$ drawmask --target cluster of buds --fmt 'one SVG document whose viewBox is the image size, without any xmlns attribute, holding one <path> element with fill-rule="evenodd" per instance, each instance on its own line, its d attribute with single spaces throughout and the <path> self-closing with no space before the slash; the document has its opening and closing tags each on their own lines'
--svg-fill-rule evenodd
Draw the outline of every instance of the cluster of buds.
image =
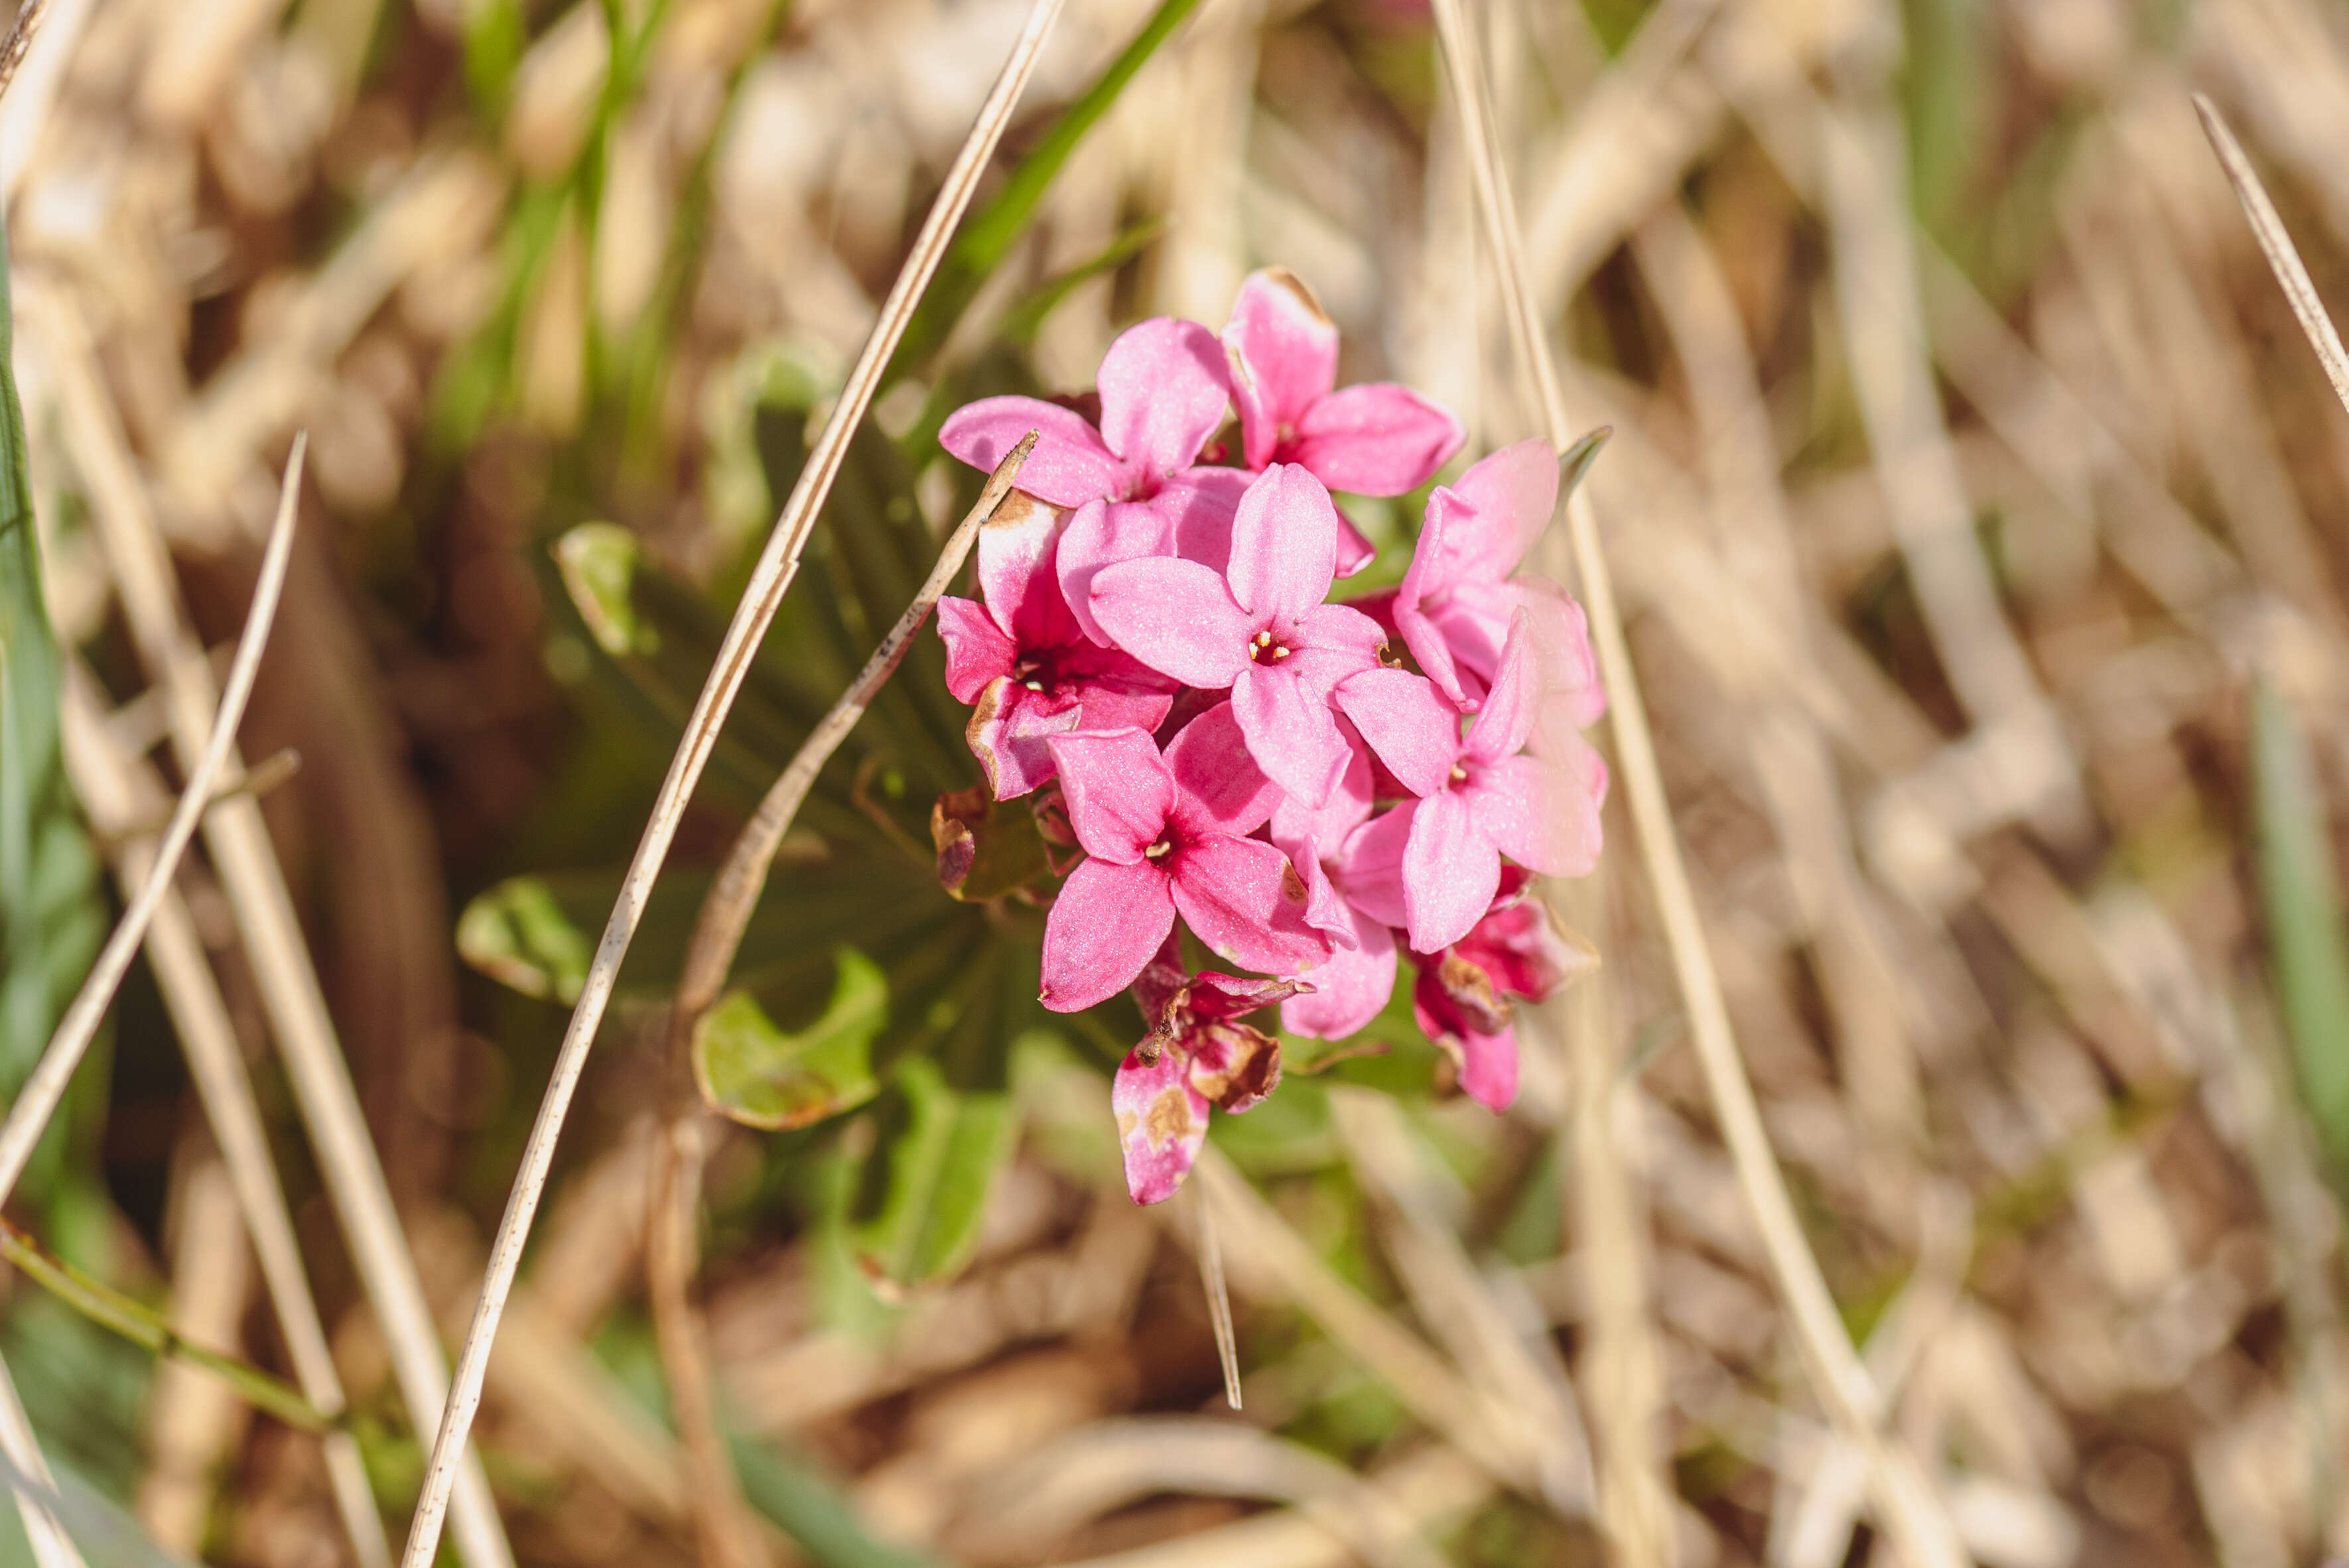
<svg viewBox="0 0 2349 1568">
<path fill-rule="evenodd" d="M 1515 1098 L 1517 1070 L 1508 998 L 1546 995 L 1567 971 L 1567 954 L 1526 889 L 1527 874 L 1586 874 L 1599 855 L 1606 770 L 1580 732 L 1605 706 L 1579 609 L 1558 585 L 1517 572 L 1557 503 L 1558 454 L 1540 440 L 1503 449 L 1432 494 L 1411 563 L 1396 589 L 1330 603 L 1333 584 L 1370 565 L 1374 551 L 1330 494 L 1398 496 L 1426 483 L 1462 444 L 1460 423 L 1429 400 L 1392 383 L 1337 387 L 1338 333 L 1301 282 L 1277 269 L 1250 276 L 1223 332 L 1169 317 L 1143 322 L 1116 339 L 1099 366 L 1096 393 L 1066 405 L 1019 397 L 986 398 L 954 414 L 940 439 L 961 460 L 988 469 L 1030 429 L 1040 433 L 1017 498 L 980 534 L 978 600 L 942 599 L 938 620 L 953 695 L 972 708 L 966 734 L 999 801 L 1052 786 L 1082 854 L 1051 904 L 1041 954 L 1041 1001 L 1057 1011 L 1082 1010 L 1132 987 L 1151 1030 L 1121 1068 L 1113 1092 L 1134 1199 L 1169 1196 L 1197 1154 L 1211 1104 L 1245 1110 L 1278 1081 L 1278 1039 L 1237 1020 L 1277 1003 L 1288 1033 L 1334 1040 L 1360 1032 L 1388 1006 L 1406 948 L 1419 969 L 1413 999 L 1420 1026 L 1455 1060 L 1463 1090 L 1498 1110 Z M 1183 978 L 1176 919 L 1221 960 L 1266 980 L 1206 971 Z M 1237 411 L 1238 459 L 1217 436 Z"/>
</svg>

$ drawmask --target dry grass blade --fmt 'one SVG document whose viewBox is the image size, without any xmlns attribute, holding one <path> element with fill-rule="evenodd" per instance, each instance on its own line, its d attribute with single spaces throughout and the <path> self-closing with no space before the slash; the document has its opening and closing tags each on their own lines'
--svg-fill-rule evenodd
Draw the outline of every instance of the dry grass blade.
<svg viewBox="0 0 2349 1568">
<path fill-rule="evenodd" d="M 739 835 L 698 913 L 667 1030 L 673 1109 L 655 1149 L 646 1255 L 647 1291 L 676 1418 L 694 1474 L 690 1496 L 705 1561 L 732 1568 L 753 1568 L 764 1559 L 748 1517 L 715 1411 L 705 1333 L 689 1298 L 705 1133 L 689 1061 L 692 1032 L 722 987 L 777 852 L 814 781 L 902 662 L 906 651 L 973 549 L 981 529 L 996 519 L 1037 442 L 1030 431 L 997 465 L 977 501 L 949 537 L 924 583 L 859 674 L 794 755 Z"/>
<path fill-rule="evenodd" d="M 0 1128 L 0 1204 L 13 1191 L 99 1025 L 119 982 L 142 941 L 212 795 L 252 690 L 282 592 L 291 548 L 306 438 L 297 437 L 286 466 L 274 520 L 243 635 L 213 727 L 147 874 Z"/>
<path fill-rule="evenodd" d="M 28 53 L 49 9 L 49 0 L 25 0 L 5 37 L 0 39 L 0 94 L 5 94 Z"/>
<path fill-rule="evenodd" d="M 981 528 L 993 520 L 1010 494 L 1039 436 L 1030 430 L 997 464 L 978 499 L 951 535 L 918 593 L 852 683 L 802 745 L 737 838 L 697 917 L 668 1028 L 672 1057 L 679 1053 L 700 1016 L 715 1002 L 763 888 L 776 852 L 818 776 L 897 668 L 908 647 L 972 550 Z"/>
<path fill-rule="evenodd" d="M 1846 1334 L 1816 1259 L 1807 1245 L 1738 1053 L 1726 1005 L 1672 823 L 1652 738 L 1588 491 L 1578 487 L 1568 504 L 1568 530 L 1607 689 L 1618 764 L 1653 887 L 1708 1092 L 1814 1387 L 1837 1429 L 1865 1454 L 1882 1523 L 1907 1558 L 1922 1568 L 1954 1568 L 1969 1561 L 1947 1513 L 1917 1464 L 1885 1440 L 1881 1398 Z M 1460 0 L 1435 0 L 1433 8 L 1474 174 L 1523 369 L 1534 380 L 1551 443 L 1564 449 L 1572 434 L 1520 253 L 1515 210 L 1490 124 L 1489 93 Z"/>
<path fill-rule="evenodd" d="M 1192 1205 L 1197 1226 L 1198 1258 L 1203 1289 L 1206 1298 L 1228 1408 L 1237 1412 L 1244 1408 L 1238 1367 L 1235 1326 L 1222 1259 L 1219 1236 L 1212 1210 L 1202 1188 L 1195 1191 Z"/>
<path fill-rule="evenodd" d="M 8 1468 L 8 1480 L 37 1568 L 84 1568 L 84 1560 L 58 1520 L 55 1505 L 57 1491 L 55 1480 L 43 1457 L 5 1364 L 0 1361 L 0 1459 Z"/>
<path fill-rule="evenodd" d="M 346 1397 L 302 1260 L 301 1249 L 230 1012 L 208 963 L 193 916 L 176 889 L 160 904 L 148 936 L 147 955 L 226 1168 L 303 1394 L 318 1409 L 332 1417 L 346 1408 Z M 127 894 L 143 880 L 152 851 L 133 826 L 160 789 L 117 743 L 93 695 L 95 682 L 76 674 L 66 682 L 63 735 L 68 776 L 98 830 L 115 844 L 119 878 Z M 335 1431 L 321 1439 L 331 1490 L 361 1568 L 389 1568 L 390 1553 L 357 1440 L 347 1431 Z"/>
<path fill-rule="evenodd" d="M 207 844 L 251 965 L 295 1100 L 368 1302 L 381 1327 L 403 1400 L 419 1428 L 437 1420 L 448 1385 L 442 1349 L 284 875 L 258 805 L 249 795 L 222 800 L 203 820 Z M 55 384 L 62 432 L 141 663 L 162 700 L 175 750 L 185 770 L 200 757 L 216 705 L 214 668 L 189 625 L 155 508 L 99 375 L 87 325 L 69 299 L 27 287 L 17 300 L 18 319 L 35 322 Z M 510 1568 L 512 1556 L 478 1460 L 469 1460 L 457 1493 L 458 1546 L 468 1568 Z"/>
<path fill-rule="evenodd" d="M 2349 409 L 2349 356 L 2289 234 L 2237 139 L 2208 96 L 2197 93 L 2192 102 L 2222 168 L 2233 188 L 2254 235 L 2339 400 Z"/>
<path fill-rule="evenodd" d="M 424 1568 L 433 1558 L 459 1455 L 480 1401 L 489 1353 L 551 1165 L 554 1150 L 622 961 L 632 941 L 692 789 L 705 768 L 750 661 L 794 575 L 809 533 L 885 368 L 1036 65 L 1062 0 L 1037 0 L 948 173 L 801 476 L 760 556 L 667 775 L 584 983 L 492 1250 L 480 1301 L 460 1356 L 404 1559 L 408 1568 Z"/>
</svg>

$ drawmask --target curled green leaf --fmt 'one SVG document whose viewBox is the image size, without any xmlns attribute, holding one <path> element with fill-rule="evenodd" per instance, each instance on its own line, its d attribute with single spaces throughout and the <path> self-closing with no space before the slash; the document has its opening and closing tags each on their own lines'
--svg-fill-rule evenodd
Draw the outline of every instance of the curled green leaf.
<svg viewBox="0 0 2349 1568">
<path fill-rule="evenodd" d="M 695 1077 L 705 1103 L 718 1113 L 748 1126 L 771 1130 L 804 1126 L 862 1104 L 878 1090 L 871 1065 L 872 1046 L 889 1020 L 889 983 L 882 968 L 854 948 L 842 947 L 836 951 L 833 996 L 822 1015 L 802 1030 L 788 1031 L 778 1026 L 755 995 L 740 989 L 728 994 L 701 1018 L 694 1032 L 691 1055 Z"/>
</svg>

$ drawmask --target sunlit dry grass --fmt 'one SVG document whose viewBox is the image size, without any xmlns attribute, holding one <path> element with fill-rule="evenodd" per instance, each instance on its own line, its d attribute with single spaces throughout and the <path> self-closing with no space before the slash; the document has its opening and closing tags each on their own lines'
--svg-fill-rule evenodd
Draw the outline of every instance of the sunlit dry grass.
<svg viewBox="0 0 2349 1568">
<path fill-rule="evenodd" d="M 2207 94 L 2240 135 L 2322 295 L 2349 301 L 2349 29 L 2321 0 L 1496 0 L 1469 7 L 1521 216 L 1526 270 L 1573 428 L 1617 432 L 1587 484 L 1653 724 L 1662 785 L 1764 1129 L 1843 1333 L 1960 1540 L 1994 1568 L 2212 1562 L 2264 1568 L 2349 1553 L 2337 1207 L 2295 1054 L 2313 1048 L 2273 976 L 2253 819 L 2252 688 L 2269 686 L 2336 793 L 2348 768 L 2349 428 L 2197 123 Z M 1016 0 L 59 0 L 0 114 L 25 399 L 55 614 L 113 704 L 100 752 L 130 809 L 82 785 L 101 833 L 162 797 L 131 763 L 209 713 L 204 643 L 233 641 L 297 427 L 312 475 L 286 595 L 242 748 L 303 766 L 259 803 L 223 806 L 116 1018 L 110 1086 L 17 1206 L 60 1250 L 251 1358 L 340 1379 L 395 1542 L 418 1490 L 440 1342 L 453 1347 L 565 1015 L 460 969 L 451 936 L 462 902 L 499 877 L 621 861 L 637 840 L 675 734 L 616 694 L 544 552 L 575 523 L 623 523 L 724 614 L 782 499 L 760 472 L 750 411 L 778 363 L 845 375 L 1027 9 Z M 1223 1122 L 1199 1182 L 1235 1292 L 1246 1409 L 1225 1412 L 1187 1203 L 1135 1212 L 1118 1190 L 1105 1080 L 1070 1053 L 1021 1058 L 1021 1148 L 962 1278 L 893 1305 L 856 1275 L 798 1135 L 713 1132 L 699 1270 L 721 1415 L 744 1495 L 781 1563 L 1706 1564 L 1889 1562 L 1860 1449 L 1812 1394 L 1708 1090 L 1629 815 L 1611 807 L 1607 865 L 1558 903 L 1604 955 L 1596 976 L 1523 1024 L 1526 1089 L 1509 1116 L 1299 1077 L 1248 1118 Z M 1163 311 L 1217 323 L 1254 266 L 1283 264 L 1319 290 L 1347 335 L 1346 379 L 1392 376 L 1446 401 L 1469 423 L 1472 455 L 1542 429 L 1426 10 L 1404 0 L 1203 0 L 1076 150 L 916 385 L 875 407 L 901 433 L 934 383 L 1027 375 L 1069 390 L 1124 324 Z M 642 1297 L 647 1173 L 664 1101 L 661 1020 L 625 1010 L 605 1026 L 494 1357 L 477 1430 L 513 1554 L 526 1564 L 695 1561 L 696 1501 Z M 20 1279 L 0 1335 L 51 1461 L 216 1563 L 292 1564 L 348 1557 L 328 1449 L 63 1327 Z M 171 1019 L 227 1019 L 250 1064 L 335 1363 L 249 1302 Z M 1151 14 L 1139 0 L 1072 3 L 1056 26 L 1007 156 L 1090 83 Z M 717 861 L 768 780 L 729 774 L 724 753 L 684 819 L 678 855 Z M 302 1313 L 276 1236 L 260 1249 L 267 1297 Z M 921 490 L 941 531 L 961 513 L 943 469 Z M 1114 253 L 1037 316 L 1039 284 Z M 191 618 L 178 624 L 151 543 L 160 537 Z M 1372 535 L 1401 543 L 1404 507 L 1365 509 Z"/>
</svg>

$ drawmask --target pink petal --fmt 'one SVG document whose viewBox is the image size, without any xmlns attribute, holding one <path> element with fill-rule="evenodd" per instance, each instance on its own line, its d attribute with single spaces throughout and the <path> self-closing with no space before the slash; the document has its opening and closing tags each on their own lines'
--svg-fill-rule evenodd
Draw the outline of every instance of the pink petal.
<svg viewBox="0 0 2349 1568">
<path fill-rule="evenodd" d="M 1487 456 L 1430 500 L 1431 514 L 1440 503 L 1448 512 L 1446 580 L 1501 581 L 1512 573 L 1547 525 L 1556 508 L 1558 483 L 1557 453 L 1545 441 L 1536 438 L 1519 442 Z"/>
<path fill-rule="evenodd" d="M 1366 1027 L 1391 999 L 1397 974 L 1397 954 L 1391 928 L 1351 906 L 1348 911 L 1355 945 L 1339 948 L 1329 961 L 1312 972 L 1313 991 L 1282 1003 L 1281 1026 L 1291 1033 L 1326 1039 L 1344 1038 Z"/>
<path fill-rule="evenodd" d="M 1471 809 L 1477 831 L 1501 852 L 1531 870 L 1548 876 L 1587 875 L 1595 866 L 1602 841 L 1600 809 L 1606 785 L 1605 768 L 1596 750 L 1586 744 L 1580 748 L 1586 771 L 1579 779 L 1568 767 L 1526 756 L 1508 758 L 1475 768 L 1469 782 L 1456 791 Z"/>
<path fill-rule="evenodd" d="M 1446 492 L 1440 489 L 1431 500 L 1413 557 L 1392 602 L 1392 615 L 1398 631 L 1422 669 L 1454 705 L 1473 711 L 1475 695 L 1466 689 L 1454 656 L 1450 639 L 1433 614 L 1446 603 L 1454 586 L 1447 573 L 1448 557 L 1445 542 L 1450 521 L 1450 511 L 1439 503 Z"/>
<path fill-rule="evenodd" d="M 1071 871 L 1050 910 L 1042 943 L 1040 999 L 1050 1011 L 1077 1012 L 1112 997 L 1133 983 L 1171 931 L 1174 909 L 1166 875 L 1152 861 L 1123 866 L 1089 859 Z"/>
<path fill-rule="evenodd" d="M 1224 573 L 1229 562 L 1234 524 L 1238 507 L 1255 476 L 1244 469 L 1221 467 L 1193 467 L 1165 480 L 1149 503 L 1169 527 L 1173 552 Z"/>
<path fill-rule="evenodd" d="M 1218 1020 L 1242 1016 L 1275 1005 L 1308 988 L 1299 980 L 1237 976 L 1212 970 L 1201 970 L 1189 977 L 1186 1005 L 1195 1020 Z"/>
<path fill-rule="evenodd" d="M 1460 752 L 1458 712 L 1426 678 L 1400 669 L 1375 668 L 1355 675 L 1337 688 L 1335 700 L 1384 764 L 1405 787 L 1423 797 L 1445 788 Z"/>
<path fill-rule="evenodd" d="M 1260 841 L 1210 834 L 1181 846 L 1168 858 L 1174 901 L 1189 927 L 1214 953 L 1239 967 L 1288 976 L 1312 969 L 1329 957 L 1331 948 L 1327 938 L 1309 926 L 1304 919 L 1306 890 L 1280 850 Z"/>
<path fill-rule="evenodd" d="M 1206 326 L 1163 316 L 1140 323 L 1117 337 L 1102 358 L 1096 378 L 1102 404 L 1102 435 L 1109 449 L 1125 461 L 1160 478 L 1189 467 L 1224 419 L 1230 395 L 1229 372 L 1220 343 Z"/>
<path fill-rule="evenodd" d="M 1177 789 L 1170 819 L 1189 834 L 1216 832 L 1243 838 L 1268 820 L 1281 793 L 1250 757 L 1231 705 L 1226 701 L 1188 722 L 1166 748 L 1164 756 Z"/>
<path fill-rule="evenodd" d="M 946 683 L 957 702 L 973 703 L 988 682 L 1011 673 L 1018 651 L 979 603 L 947 595 L 936 602 L 936 632 L 947 650 Z"/>
<path fill-rule="evenodd" d="M 1154 502 L 1093 501 L 1080 509 L 1071 519 L 1056 549 L 1056 570 L 1065 603 L 1089 639 L 1106 646 L 1113 641 L 1096 623 L 1091 611 L 1091 586 L 1101 571 L 1111 564 L 1166 554 L 1174 544 L 1168 517 Z"/>
<path fill-rule="evenodd" d="M 1371 773 L 1367 748 L 1350 723 L 1340 722 L 1339 730 L 1349 749 L 1349 761 L 1322 805 L 1312 807 L 1284 792 L 1271 813 L 1269 838 L 1299 861 L 1300 872 L 1307 861 L 1337 858 L 1349 835 L 1369 817 L 1373 802 Z"/>
<path fill-rule="evenodd" d="M 1057 769 L 1049 747 L 1050 738 L 1080 729 L 1087 718 L 1082 706 L 1066 696 L 1033 693 L 1008 676 L 990 684 L 974 707 L 966 728 L 966 741 L 981 765 L 997 799 L 1010 799 L 1027 794 L 1052 778 Z"/>
<path fill-rule="evenodd" d="M 1506 585 L 1517 594 L 1518 605 L 1530 618 L 1535 660 L 1546 694 L 1565 705 L 1565 721 L 1578 729 L 1596 723 L 1606 712 L 1606 696 L 1588 636 L 1587 617 L 1581 607 L 1557 584 L 1537 577 L 1518 576 Z"/>
<path fill-rule="evenodd" d="M 1099 432 L 1079 414 L 1059 406 L 1026 397 L 996 397 L 968 404 L 947 418 L 940 431 L 940 444 L 957 459 L 981 470 L 991 470 L 1030 428 L 1039 432 L 1040 441 L 1019 474 L 1018 487 L 1053 504 L 1071 508 L 1113 492 L 1122 482 L 1121 466 Z"/>
<path fill-rule="evenodd" d="M 1319 399 L 1296 424 L 1296 438 L 1288 449 L 1330 489 L 1371 496 L 1398 496 L 1423 483 L 1460 448 L 1465 432 L 1458 420 L 1435 404 L 1399 385 L 1382 383 L 1351 386 Z"/>
<path fill-rule="evenodd" d="M 1308 409 L 1335 386 L 1340 335 L 1309 287 L 1287 269 L 1268 268 L 1253 273 L 1243 283 L 1222 341 L 1239 362 L 1235 400 L 1241 412 L 1246 461 L 1250 469 L 1261 469 L 1269 461 L 1283 426 L 1294 427 Z"/>
<path fill-rule="evenodd" d="M 1346 767 L 1350 756 L 1326 696 L 1297 671 L 1244 663 L 1232 686 L 1232 705 L 1252 757 L 1275 783 L 1309 807 L 1323 805 Z"/>
<path fill-rule="evenodd" d="M 1387 633 L 1374 619 L 1348 604 L 1319 605 L 1306 614 L 1299 624 L 1299 640 L 1312 649 L 1344 655 L 1332 668 L 1368 668 L 1377 664 L 1379 655 L 1387 645 Z"/>
<path fill-rule="evenodd" d="M 1187 686 L 1208 689 L 1228 686 L 1249 665 L 1247 647 L 1255 623 L 1233 600 L 1222 578 L 1198 563 L 1166 556 L 1119 562 L 1102 569 L 1092 580 L 1091 606 L 1094 620 L 1116 645 L 1150 666 Z"/>
<path fill-rule="evenodd" d="M 1499 882 L 1500 859 L 1466 800 L 1455 790 L 1444 790 L 1421 799 L 1415 811 L 1402 858 L 1402 877 L 1411 946 L 1422 954 L 1435 954 L 1466 934 L 1488 909 Z"/>
<path fill-rule="evenodd" d="M 1475 831 L 1501 852 L 1531 870 L 1547 875 L 1584 874 L 1591 867 L 1575 863 L 1572 853 L 1579 840 L 1569 833 L 1564 819 L 1571 802 L 1565 773 L 1531 757 L 1518 756 L 1476 766 L 1470 780 L 1457 789 L 1457 796 L 1468 807 Z"/>
<path fill-rule="evenodd" d="M 1348 900 L 1355 908 L 1389 927 L 1408 925 L 1408 904 L 1403 878 L 1403 861 L 1413 821 L 1422 802 L 1413 799 L 1366 822 L 1348 838 L 1340 853 L 1339 870 Z"/>
<path fill-rule="evenodd" d="M 1130 1195 L 1137 1204 L 1155 1203 L 1172 1196 L 1196 1159 L 1207 1131 L 1209 1102 L 1190 1085 L 1189 1060 L 1179 1050 L 1163 1049 L 1154 1062 L 1146 1061 L 1138 1047 L 1123 1062 L 1113 1079 L 1112 1102 L 1120 1137 Z"/>
<path fill-rule="evenodd" d="M 1537 721 L 1541 692 L 1530 645 L 1530 619 L 1522 609 L 1513 618 L 1494 683 L 1461 748 L 1464 756 L 1477 761 L 1491 761 L 1521 751 Z"/>
<path fill-rule="evenodd" d="M 977 543 L 977 578 L 989 612 L 1016 643 L 1028 649 L 1073 642 L 1078 627 L 1063 599 L 1056 576 L 1057 544 L 1070 512 L 1015 490 L 981 529 Z"/>
<path fill-rule="evenodd" d="M 1321 861 L 1310 855 L 1310 845 L 1278 845 L 1288 855 L 1291 868 L 1306 887 L 1305 923 L 1341 949 L 1350 948 L 1355 942 L 1350 909 Z"/>
<path fill-rule="evenodd" d="M 1251 484 L 1240 503 L 1235 520 L 1227 575 L 1233 598 L 1258 619 L 1299 620 L 1326 599 L 1335 573 L 1339 521 L 1336 508 L 1319 481 L 1296 465 L 1275 464 Z"/>
<path fill-rule="evenodd" d="M 1350 578 L 1366 570 L 1375 559 L 1376 548 L 1340 508 L 1339 514 L 1339 531 L 1336 557 L 1336 575 L 1341 578 Z"/>
<path fill-rule="evenodd" d="M 1154 743 L 1146 732 L 1133 729 L 1111 732 L 1086 731 L 1051 737 L 1047 742 L 1059 772 L 1071 825 L 1080 843 L 1094 860 L 1130 865 L 1143 860 L 1144 850 L 1160 840 L 1174 794 L 1174 783 Z"/>
<path fill-rule="evenodd" d="M 1423 1032 L 1451 1057 L 1458 1068 L 1460 1088 L 1465 1094 L 1496 1112 L 1504 1111 L 1513 1103 L 1518 1088 L 1519 1059 L 1512 1026 L 1489 1035 L 1475 1029 L 1458 1018 L 1456 1009 L 1443 1006 L 1432 963 L 1422 967 L 1414 987 L 1413 1011 Z"/>
</svg>

